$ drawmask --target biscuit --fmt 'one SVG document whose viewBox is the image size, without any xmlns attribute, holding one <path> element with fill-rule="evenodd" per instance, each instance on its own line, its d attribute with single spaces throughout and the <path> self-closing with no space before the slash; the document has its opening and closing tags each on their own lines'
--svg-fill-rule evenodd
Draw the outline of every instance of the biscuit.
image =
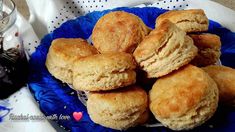
<svg viewBox="0 0 235 132">
<path fill-rule="evenodd" d="M 56 78 L 64 82 L 71 84 L 72 82 L 72 68 L 74 60 L 75 60 L 82 57 L 91 55 L 96 54 L 98 53 L 96 49 L 92 46 L 88 44 L 85 40 L 79 38 L 77 39 L 71 39 L 61 38 L 59 39 L 55 39 L 52 43 L 49 49 L 49 51 L 47 55 L 46 64 L 45 64 L 49 72 Z"/>
<path fill-rule="evenodd" d="M 76 90 L 95 91 L 102 91 L 114 89 L 121 87 L 127 86 L 135 83 L 136 79 L 136 74 L 135 70 L 136 66 L 136 63 L 132 55 L 127 53 L 121 52 L 115 52 L 111 53 L 107 53 L 99 54 L 82 58 L 83 59 L 80 59 L 74 63 L 73 73 L 73 86 Z"/>
<path fill-rule="evenodd" d="M 194 46 L 193 41 L 190 37 L 186 35 L 186 33 L 177 27 L 172 23 L 168 20 L 165 20 L 159 25 L 157 29 L 154 30 L 147 36 L 144 39 L 138 46 L 134 52 L 133 54 L 135 58 L 141 69 L 145 71 L 147 74 L 148 78 L 154 78 L 163 76 L 179 68 L 184 65 L 189 63 L 197 54 L 197 50 L 198 50 L 196 46 Z"/>
<path fill-rule="evenodd" d="M 175 10 L 169 11 L 165 13 L 160 15 L 156 20 L 156 27 L 166 19 L 170 20 L 171 22 L 175 24 L 180 28 L 186 32 L 196 32 L 207 31 L 208 29 L 209 22 L 208 19 L 203 10 L 199 9 L 192 9 L 188 10 Z"/>
<path fill-rule="evenodd" d="M 125 88 L 111 91 L 92 93 L 94 92 L 90 92 L 88 95 L 87 107 L 88 113 L 90 117 L 94 122 L 103 126 L 119 130 L 124 130 L 130 127 L 133 127 L 139 124 L 141 124 L 145 123 L 148 119 L 149 112 L 148 109 L 148 98 L 147 94 L 143 89 L 138 86 L 130 86 Z"/>
<path fill-rule="evenodd" d="M 221 103 L 222 104 L 228 105 L 235 106 L 235 69 L 230 68 L 225 66 L 220 66 L 213 65 L 209 66 L 202 68 L 205 72 L 206 71 L 217 84 L 219 91 L 219 100 Z"/>
<path fill-rule="evenodd" d="M 216 83 L 210 78 L 208 74 L 201 69 L 197 67 L 191 65 L 187 65 L 157 80 L 153 86 L 149 93 L 150 98 L 150 107 L 149 105 L 151 111 L 154 115 L 156 119 L 160 121 L 163 125 L 171 129 L 176 130 L 188 130 L 193 128 L 202 124 L 210 118 L 211 118 L 217 108 L 218 104 L 218 89 Z"/>
<path fill-rule="evenodd" d="M 194 45 L 198 48 L 198 55 L 192 60 L 191 64 L 201 67 L 202 67 L 215 64 L 217 61 L 218 63 L 221 54 L 220 50 L 221 48 L 221 44 L 220 37 L 216 35 L 207 33 L 203 34 L 191 34 L 190 36 L 193 40 L 194 41 Z"/>
<path fill-rule="evenodd" d="M 100 53 L 115 52 L 123 52 L 132 53 L 137 46 L 147 34 L 148 34 L 150 30 L 143 22 L 140 18 L 133 14 L 121 11 L 114 11 L 116 12 L 111 12 L 105 15 L 99 19 L 94 28 L 92 34 L 92 41 L 94 45 Z"/>
</svg>

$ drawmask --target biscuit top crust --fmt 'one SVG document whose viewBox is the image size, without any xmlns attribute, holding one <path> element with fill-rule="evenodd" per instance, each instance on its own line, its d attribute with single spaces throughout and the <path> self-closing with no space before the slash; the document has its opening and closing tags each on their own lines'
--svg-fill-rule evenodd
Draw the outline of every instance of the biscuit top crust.
<svg viewBox="0 0 235 132">
<path fill-rule="evenodd" d="M 191 9 L 187 10 L 172 10 L 160 15 L 156 20 L 156 27 L 161 23 L 162 23 L 163 20 L 168 19 L 172 22 L 176 24 L 182 22 L 196 22 L 200 24 L 208 24 L 209 22 L 203 10 L 201 9 Z"/>
<path fill-rule="evenodd" d="M 126 70 L 134 70 L 136 67 L 136 63 L 132 55 L 128 53 L 120 52 L 112 52 L 108 53 L 98 54 L 82 58 L 74 62 L 74 71 L 78 72 L 79 73 L 86 73 L 86 74 L 90 73 L 92 74 L 97 73 L 114 72 L 123 72 Z"/>
<path fill-rule="evenodd" d="M 100 109 L 119 112 L 128 111 L 134 111 L 135 109 L 139 109 L 143 107 L 143 109 L 146 109 L 148 102 L 147 94 L 143 89 L 138 86 L 134 85 L 127 87 L 113 91 L 101 92 L 90 92 L 88 95 L 88 100 L 91 102 L 95 103 L 99 103 Z"/>
<path fill-rule="evenodd" d="M 71 61 L 77 58 L 78 58 L 90 55 L 97 54 L 98 52 L 93 46 L 87 43 L 87 41 L 80 38 L 72 39 L 73 38 L 66 39 L 68 38 L 61 38 L 53 40 L 51 46 L 49 50 L 50 54 L 52 54 L 51 56 L 62 59 L 64 61 Z"/>
<path fill-rule="evenodd" d="M 219 49 L 220 49 L 221 45 L 220 37 L 218 35 L 207 33 L 203 33 L 205 34 L 193 34 L 189 35 L 193 40 L 194 41 L 194 45 L 195 45 L 200 48 L 200 47 L 203 48 Z"/>
<path fill-rule="evenodd" d="M 141 63 L 140 62 L 145 60 L 157 53 L 165 46 L 168 42 L 168 41 L 171 37 L 173 33 L 177 33 L 179 37 L 178 38 L 180 42 L 184 43 L 184 41 L 186 33 L 180 29 L 174 24 L 168 20 L 164 20 L 158 27 L 158 28 L 151 31 L 149 35 L 145 37 L 143 41 L 140 43 L 136 49 L 133 54 L 137 62 Z"/>
<path fill-rule="evenodd" d="M 92 41 L 94 45 L 100 53 L 115 52 L 122 52 L 133 53 L 134 50 L 138 44 L 142 41 L 143 37 L 147 35 L 150 31 L 150 30 L 143 22 L 139 17 L 133 14 L 121 11 L 114 11 L 116 12 L 111 12 L 105 15 L 99 19 L 94 28 L 92 34 Z"/>
<path fill-rule="evenodd" d="M 167 75 L 157 80 L 153 86 L 152 90 L 150 92 L 150 105 L 151 103 L 155 104 L 151 106 L 153 111 L 155 111 L 159 117 L 163 118 L 176 117 L 182 116 L 192 109 L 193 109 L 206 97 L 209 92 L 210 91 L 208 81 L 208 75 L 201 69 L 191 65 L 188 65 L 181 68 L 181 69 Z"/>
</svg>

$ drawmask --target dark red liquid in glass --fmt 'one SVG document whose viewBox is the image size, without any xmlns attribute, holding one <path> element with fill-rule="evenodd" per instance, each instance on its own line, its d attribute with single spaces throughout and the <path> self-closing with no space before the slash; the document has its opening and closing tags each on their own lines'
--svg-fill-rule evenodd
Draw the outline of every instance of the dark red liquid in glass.
<svg viewBox="0 0 235 132">
<path fill-rule="evenodd" d="M 8 97 L 19 89 L 26 84 L 27 77 L 28 71 L 28 63 L 26 58 L 24 54 L 22 55 L 18 49 L 14 48 L 10 48 L 10 49 L 2 51 L 0 54 L 0 99 L 4 99 Z"/>
</svg>

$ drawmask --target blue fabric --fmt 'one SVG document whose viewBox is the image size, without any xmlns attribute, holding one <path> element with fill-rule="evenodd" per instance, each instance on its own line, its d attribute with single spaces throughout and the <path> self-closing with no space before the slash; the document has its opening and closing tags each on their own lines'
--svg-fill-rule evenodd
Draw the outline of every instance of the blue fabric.
<svg viewBox="0 0 235 132">
<path fill-rule="evenodd" d="M 39 103 L 40 108 L 42 112 L 46 115 L 51 115 L 55 114 L 60 115 L 70 115 L 71 120 L 67 121 L 63 120 L 57 120 L 58 123 L 66 128 L 76 132 L 97 131 L 97 132 L 106 131 L 114 131 L 114 130 L 103 127 L 92 122 L 87 113 L 86 107 L 79 101 L 76 94 L 70 94 L 76 91 L 71 89 L 66 85 L 55 79 L 47 70 L 45 66 L 45 62 L 47 53 L 52 40 L 63 37 L 64 38 L 82 38 L 87 39 L 91 34 L 93 28 L 98 19 L 105 14 L 112 10 L 105 10 L 100 12 L 93 12 L 88 14 L 66 22 L 53 32 L 45 36 L 41 41 L 41 43 L 34 53 L 32 55 L 30 61 L 30 73 L 28 83 L 29 87 L 35 98 Z M 224 28 L 219 24 L 213 21 L 210 21 L 209 32 L 216 34 L 220 36 L 222 41 L 222 53 L 221 60 L 223 64 L 235 68 L 235 34 L 227 29 Z M 204 125 L 193 130 L 194 131 L 230 131 L 235 130 L 235 110 L 230 108 L 226 109 L 219 109 L 213 118 Z M 157 16 L 165 12 L 166 10 L 150 7 L 144 8 L 118 8 L 113 10 L 121 10 L 132 13 L 140 17 L 145 23 L 148 27 L 154 28 L 155 20 Z M 163 127 L 157 128 L 150 128 L 138 127 L 127 130 L 130 131 L 169 131 L 169 129 Z M 75 121 L 72 115 L 74 111 L 79 112 L 83 112 L 83 117 L 80 122 Z M 213 125 L 213 128 L 208 127 L 208 124 Z M 63 107 L 66 106 L 66 109 Z"/>
</svg>

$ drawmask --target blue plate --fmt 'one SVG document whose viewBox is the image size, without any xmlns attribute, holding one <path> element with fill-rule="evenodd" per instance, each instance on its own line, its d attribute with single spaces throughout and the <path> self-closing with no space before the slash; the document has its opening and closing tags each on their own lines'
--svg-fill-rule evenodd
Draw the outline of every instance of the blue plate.
<svg viewBox="0 0 235 132">
<path fill-rule="evenodd" d="M 51 43 L 54 39 L 59 38 L 81 38 L 88 39 L 92 32 L 94 26 L 98 19 L 107 13 L 111 11 L 115 11 L 120 10 L 132 13 L 140 17 L 145 23 L 148 27 L 154 28 L 155 20 L 158 16 L 167 11 L 162 9 L 151 7 L 147 7 L 143 8 L 118 8 L 111 10 L 107 10 L 99 12 L 93 12 L 88 14 L 66 22 L 59 27 L 51 33 L 47 35 L 41 40 L 41 44 L 37 47 L 36 51 L 32 55 L 30 61 L 30 71 L 28 83 L 29 87 L 35 98 L 39 102 L 39 106 L 42 112 L 47 116 L 57 114 L 58 118 L 61 115 L 67 115 L 71 117 L 69 120 L 60 120 L 59 118 L 55 120 L 57 123 L 68 129 L 72 131 L 86 132 L 87 131 L 116 131 L 111 129 L 103 127 L 92 122 L 87 112 L 86 108 L 78 99 L 76 92 L 70 88 L 66 85 L 55 79 L 47 70 L 45 66 L 45 62 L 47 53 Z M 235 68 L 235 34 L 214 21 L 210 21 L 209 32 L 219 35 L 221 37 L 222 45 L 222 53 L 221 60 L 223 65 L 229 66 Z M 231 108 L 219 108 L 214 116 L 207 122 L 203 125 L 191 131 L 231 131 L 235 130 L 235 110 Z M 169 131 L 169 129 L 162 127 L 155 128 L 135 127 L 137 128 L 132 128 L 126 131 L 134 131 L 138 130 L 147 131 Z M 82 112 L 83 116 L 80 121 L 76 121 L 73 117 L 73 112 Z"/>
</svg>

